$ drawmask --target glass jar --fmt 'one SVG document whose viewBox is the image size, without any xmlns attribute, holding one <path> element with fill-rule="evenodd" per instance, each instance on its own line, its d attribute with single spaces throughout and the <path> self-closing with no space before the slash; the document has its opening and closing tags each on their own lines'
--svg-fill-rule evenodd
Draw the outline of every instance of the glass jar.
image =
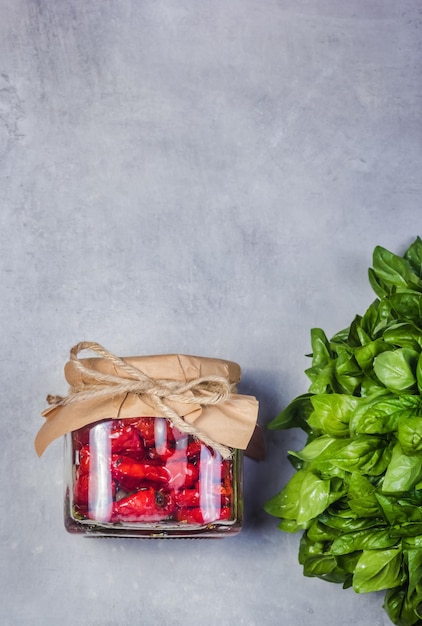
<svg viewBox="0 0 422 626">
<path fill-rule="evenodd" d="M 241 530 L 243 511 L 242 482 L 243 452 L 233 448 L 231 459 L 223 459 L 219 453 L 191 435 L 182 434 L 166 417 L 136 417 L 120 419 L 106 419 L 88 425 L 65 435 L 65 526 L 68 532 L 98 537 L 193 538 L 213 538 L 236 534 Z"/>
</svg>

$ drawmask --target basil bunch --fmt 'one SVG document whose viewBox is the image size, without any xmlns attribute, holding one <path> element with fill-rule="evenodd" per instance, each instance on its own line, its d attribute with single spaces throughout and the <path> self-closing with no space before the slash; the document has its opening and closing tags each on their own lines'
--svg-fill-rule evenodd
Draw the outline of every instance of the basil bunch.
<svg viewBox="0 0 422 626">
<path fill-rule="evenodd" d="M 296 471 L 281 492 L 265 504 L 266 512 L 281 519 L 279 529 L 290 532 L 303 531 L 298 552 L 305 576 L 314 576 L 352 588 L 358 593 L 386 590 L 384 607 L 392 622 L 400 626 L 422 625 L 422 240 L 418 237 L 401 258 L 378 245 L 373 252 L 373 267 L 369 269 L 369 281 L 377 297 L 364 314 L 356 316 L 350 326 L 329 340 L 321 329 L 311 330 L 312 366 L 305 371 L 311 381 L 309 392 L 294 399 L 268 426 L 272 429 L 302 428 L 307 434 L 307 443 L 301 451 L 289 452 L 289 459 Z"/>
</svg>

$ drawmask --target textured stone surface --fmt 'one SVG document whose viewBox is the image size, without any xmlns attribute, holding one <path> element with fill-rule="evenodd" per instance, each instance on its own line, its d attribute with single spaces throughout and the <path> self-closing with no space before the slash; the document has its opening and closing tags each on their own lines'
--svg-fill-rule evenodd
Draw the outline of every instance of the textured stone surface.
<svg viewBox="0 0 422 626">
<path fill-rule="evenodd" d="M 279 533 L 276 520 L 263 513 L 262 504 L 283 486 L 291 472 L 285 452 L 302 444 L 300 432 L 266 433 L 267 459 L 262 463 L 246 462 L 246 521 L 241 535 L 218 542 L 183 541 L 87 540 L 66 534 L 62 524 L 62 445 L 56 441 L 39 461 L 32 448 L 46 394 L 65 391 L 62 370 L 69 348 L 80 340 L 96 340 L 120 355 L 183 352 L 233 359 L 243 365 L 243 391 L 257 395 L 261 403 L 260 423 L 264 426 L 290 399 L 306 390 L 310 327 L 322 326 L 329 335 L 348 325 L 374 299 L 366 277 L 374 246 L 380 244 L 400 254 L 421 231 L 421 73 L 422 5 L 416 0 L 241 0 L 225 1 L 151 0 L 0 0 L 0 183 L 2 446 L 1 552 L 2 624 L 125 626 L 131 624 L 179 626 L 234 624 L 249 626 L 381 626 L 390 623 L 382 609 L 382 593 L 364 597 L 318 580 L 304 578 L 297 560 L 299 536 Z"/>
</svg>

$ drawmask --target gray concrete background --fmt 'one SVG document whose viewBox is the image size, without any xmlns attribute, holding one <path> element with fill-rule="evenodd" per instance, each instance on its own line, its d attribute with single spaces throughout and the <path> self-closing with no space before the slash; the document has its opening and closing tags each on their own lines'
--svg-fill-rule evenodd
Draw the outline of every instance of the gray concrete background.
<svg viewBox="0 0 422 626">
<path fill-rule="evenodd" d="M 0 0 L 0 166 L 2 479 L 1 484 L 1 621 L 3 625 L 172 626 L 220 625 L 268 626 L 381 626 L 390 623 L 381 607 L 384 594 L 362 595 L 303 575 L 297 560 L 299 536 L 281 533 L 261 505 L 284 485 L 291 472 L 285 452 L 302 444 L 300 432 L 266 433 L 267 459 L 262 463 L 246 462 L 246 521 L 241 535 L 219 541 L 88 540 L 65 533 L 62 521 L 62 443 L 54 443 L 40 460 L 35 455 L 32 441 L 41 423 L 46 394 L 66 391 L 62 368 L 72 344 L 91 339 L 122 355 L 181 352 L 232 359 L 240 363 L 244 373 L 242 391 L 258 396 L 263 427 L 292 398 L 306 390 L 310 327 L 322 326 L 329 335 L 348 325 L 356 313 L 362 313 L 374 297 L 366 277 L 373 249 L 378 243 L 400 254 L 421 231 L 421 78 L 422 4 L 417 0 L 202 0 Z"/>
</svg>

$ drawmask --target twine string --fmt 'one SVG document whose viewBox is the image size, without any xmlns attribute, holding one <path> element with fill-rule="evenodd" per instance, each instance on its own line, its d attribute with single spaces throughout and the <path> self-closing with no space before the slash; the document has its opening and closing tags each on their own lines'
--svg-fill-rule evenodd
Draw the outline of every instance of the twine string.
<svg viewBox="0 0 422 626">
<path fill-rule="evenodd" d="M 107 350 L 97 343 L 93 342 L 80 342 L 70 350 L 70 360 L 81 375 L 81 382 L 71 386 L 67 396 L 47 395 L 47 402 L 54 407 L 58 407 L 85 400 L 98 399 L 110 399 L 119 395 L 135 394 L 150 402 L 158 415 L 168 418 L 177 429 L 186 434 L 194 436 L 221 454 L 222 458 L 228 458 L 232 455 L 230 449 L 202 433 L 193 425 L 186 422 L 168 403 L 172 401 L 183 404 L 198 404 L 202 406 L 216 405 L 225 402 L 233 391 L 234 387 L 227 378 L 220 376 L 209 376 L 199 377 L 186 383 L 172 380 L 151 378 L 137 368 Z M 97 371 L 81 361 L 78 354 L 85 350 L 93 351 L 122 371 L 124 376 L 108 374 Z"/>
</svg>

